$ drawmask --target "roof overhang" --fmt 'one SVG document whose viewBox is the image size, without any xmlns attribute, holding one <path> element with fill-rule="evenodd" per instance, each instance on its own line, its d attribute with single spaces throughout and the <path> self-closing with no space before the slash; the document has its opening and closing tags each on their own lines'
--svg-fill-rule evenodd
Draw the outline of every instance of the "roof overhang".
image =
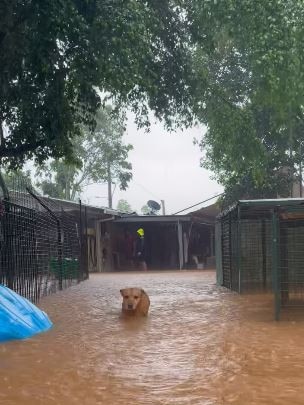
<svg viewBox="0 0 304 405">
<path fill-rule="evenodd" d="M 143 215 L 145 216 L 128 216 L 116 219 L 115 223 L 127 224 L 146 223 L 170 223 L 187 222 L 191 222 L 191 216 L 183 216 L 171 215 L 157 216 L 159 215 L 151 216 L 146 215 L 148 216 Z"/>
<path fill-rule="evenodd" d="M 304 198 L 280 198 L 276 199 L 262 199 L 244 200 L 240 200 L 225 210 L 220 213 L 217 217 L 219 219 L 223 217 L 233 211 L 239 207 L 245 207 L 249 209 L 268 209 L 279 207 L 299 207 L 304 205 Z"/>
<path fill-rule="evenodd" d="M 120 218 L 115 219 L 114 223 L 121 224 L 167 224 L 188 223 L 192 223 L 200 225 L 213 226 L 215 222 L 213 218 L 205 218 L 197 217 L 190 215 L 168 215 L 160 216 L 128 216 Z"/>
<path fill-rule="evenodd" d="M 105 207 L 101 207 L 93 206 L 87 204 L 81 203 L 82 208 L 86 210 L 87 215 L 98 218 L 101 217 L 107 216 L 107 215 L 111 216 L 120 217 L 120 213 L 116 210 Z M 48 197 L 40 197 L 45 200 L 54 201 L 60 207 L 67 211 L 73 212 L 74 211 L 79 211 L 80 206 L 80 202 L 71 201 L 67 200 L 60 199 Z"/>
</svg>

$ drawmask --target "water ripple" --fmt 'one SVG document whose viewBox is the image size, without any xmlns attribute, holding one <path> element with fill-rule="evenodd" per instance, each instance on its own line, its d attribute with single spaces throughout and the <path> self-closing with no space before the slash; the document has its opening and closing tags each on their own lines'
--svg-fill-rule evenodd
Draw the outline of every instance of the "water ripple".
<svg viewBox="0 0 304 405">
<path fill-rule="evenodd" d="M 277 323 L 273 321 L 272 301 L 270 296 L 240 296 L 215 286 L 215 276 L 213 272 L 182 272 L 106 274 L 93 275 L 89 281 L 43 300 L 41 304 L 55 323 L 55 328 L 48 333 L 23 342 L 13 342 L 0 346 L 0 405 L 70 405 L 119 404 L 146 405 L 213 405 L 230 404 L 243 405 L 272 404 L 279 405 L 303 403 L 301 392 L 304 376 L 303 321 Z M 124 319 L 120 317 L 121 300 L 119 289 L 128 286 L 138 285 L 146 289 L 151 299 L 151 310 L 148 319 Z"/>
</svg>

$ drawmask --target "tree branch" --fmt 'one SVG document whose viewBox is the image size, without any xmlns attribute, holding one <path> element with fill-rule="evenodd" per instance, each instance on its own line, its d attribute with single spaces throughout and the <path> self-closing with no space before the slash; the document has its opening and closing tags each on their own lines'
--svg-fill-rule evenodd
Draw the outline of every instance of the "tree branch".
<svg viewBox="0 0 304 405">
<path fill-rule="evenodd" d="M 76 188 L 82 184 L 85 179 L 86 181 L 87 176 L 88 178 L 89 173 L 87 172 L 83 172 L 83 173 L 79 180 L 76 182 L 75 183 L 74 187 Z"/>
<path fill-rule="evenodd" d="M 2 119 L 0 122 L 0 144 L 1 146 L 4 145 L 4 137 L 2 123 Z"/>
<path fill-rule="evenodd" d="M 28 7 L 23 10 L 23 14 L 22 14 L 17 17 L 15 22 L 5 31 L 1 31 L 0 34 L 0 45 L 1 47 L 2 43 L 7 35 L 8 33 L 12 33 L 30 17 L 33 8 L 31 3 Z"/>
<path fill-rule="evenodd" d="M 33 143 L 28 143 L 20 145 L 16 147 L 11 147 L 7 148 L 3 146 L 0 147 L 0 158 L 7 157 L 17 157 L 27 152 L 32 151 L 33 151 L 39 147 L 45 145 L 45 141 L 40 140 Z"/>
</svg>

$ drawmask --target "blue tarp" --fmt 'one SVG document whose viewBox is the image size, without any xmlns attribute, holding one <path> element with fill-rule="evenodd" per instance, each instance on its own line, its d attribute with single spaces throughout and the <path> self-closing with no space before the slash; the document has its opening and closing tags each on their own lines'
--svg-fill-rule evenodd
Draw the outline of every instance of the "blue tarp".
<svg viewBox="0 0 304 405">
<path fill-rule="evenodd" d="M 37 334 L 38 333 L 46 331 L 52 327 L 52 323 L 45 312 L 42 311 L 26 299 L 3 285 L 0 285 L 0 342 L 2 342 L 17 339 L 25 339 Z"/>
</svg>

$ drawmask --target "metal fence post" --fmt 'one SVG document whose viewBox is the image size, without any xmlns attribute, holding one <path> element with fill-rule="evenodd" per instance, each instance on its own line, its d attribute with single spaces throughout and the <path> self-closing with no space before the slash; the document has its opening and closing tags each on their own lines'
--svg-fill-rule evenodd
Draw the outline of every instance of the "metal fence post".
<svg viewBox="0 0 304 405">
<path fill-rule="evenodd" d="M 59 289 L 62 290 L 63 288 L 63 257 L 62 238 L 62 234 L 61 223 L 59 219 L 57 219 L 57 239 L 58 259 L 58 275 L 59 281 L 58 279 L 59 285 Z"/>
<path fill-rule="evenodd" d="M 83 230 L 82 211 L 82 202 L 80 198 L 79 200 L 79 226 L 80 230 L 79 235 L 80 244 L 79 261 L 79 276 L 78 281 L 80 280 L 80 276 L 83 281 L 83 265 L 84 267 L 83 260 Z"/>
<path fill-rule="evenodd" d="M 261 234 L 262 254 L 262 273 L 263 287 L 265 291 L 267 287 L 267 259 L 266 254 L 267 256 L 266 249 L 266 227 L 265 220 L 263 217 L 261 225 Z"/>
<path fill-rule="evenodd" d="M 229 288 L 232 289 L 233 289 L 232 280 L 233 275 L 232 272 L 232 242 L 231 238 L 232 232 L 232 226 L 231 211 L 229 214 L 229 279 L 230 277 L 229 284 Z"/>
<path fill-rule="evenodd" d="M 241 212 L 240 207 L 238 204 L 237 213 L 237 262 L 238 276 L 239 292 L 241 295 L 242 289 L 242 285 L 241 270 Z"/>
<path fill-rule="evenodd" d="M 87 215 L 87 208 L 85 205 L 84 209 L 85 219 L 85 244 L 84 242 L 85 250 L 85 254 L 84 258 L 85 262 L 85 278 L 88 279 L 89 275 L 89 271 L 88 254 L 88 232 Z"/>
<path fill-rule="evenodd" d="M 280 317 L 281 306 L 280 287 L 279 261 L 278 254 L 279 256 L 279 241 L 278 222 L 278 218 L 277 211 L 273 209 L 272 216 L 272 276 L 274 296 L 275 316 L 275 320 L 279 321 Z"/>
<path fill-rule="evenodd" d="M 216 266 L 216 273 L 217 285 L 222 286 L 223 284 L 223 277 L 222 256 L 222 251 L 223 247 L 222 240 L 222 222 L 217 222 L 215 225 L 215 246 Z"/>
</svg>

